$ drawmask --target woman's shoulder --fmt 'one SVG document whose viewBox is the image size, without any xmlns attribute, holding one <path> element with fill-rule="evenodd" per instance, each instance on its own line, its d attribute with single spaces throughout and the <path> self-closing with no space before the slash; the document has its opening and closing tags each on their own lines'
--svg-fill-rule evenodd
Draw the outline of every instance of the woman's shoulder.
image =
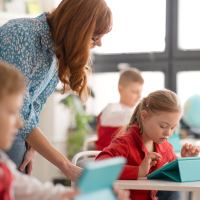
<svg viewBox="0 0 200 200">
<path fill-rule="evenodd" d="M 25 35 L 29 36 L 28 35 L 31 37 L 31 35 L 38 31 L 49 29 L 48 24 L 46 20 L 45 13 L 42 13 L 42 14 L 38 16 L 35 18 L 21 18 L 9 20 L 6 24 L 4 24 L 1 28 L 2 33 L 5 32 L 14 33 L 14 35 L 20 34 L 24 34 L 27 32 L 28 34 Z"/>
<path fill-rule="evenodd" d="M 4 25 L 0 28 L 0 38 L 2 49 L 5 48 L 11 48 L 15 53 L 20 54 L 27 51 L 32 52 L 26 54 L 26 57 L 31 57 L 31 59 L 26 59 L 30 62 L 38 60 L 37 59 L 41 59 L 40 63 L 44 63 L 45 65 L 49 60 L 50 62 L 49 66 L 51 66 L 53 60 L 54 52 L 55 48 L 51 37 L 51 33 L 47 22 L 45 13 L 42 13 L 42 14 L 35 18 L 29 18 L 15 19 L 11 20 Z M 6 60 L 7 55 L 4 51 L 1 56 L 3 60 Z M 23 49 L 20 52 L 19 49 Z M 33 59 L 33 57 L 36 58 L 36 59 Z M 37 65 L 40 66 L 41 64 Z"/>
</svg>

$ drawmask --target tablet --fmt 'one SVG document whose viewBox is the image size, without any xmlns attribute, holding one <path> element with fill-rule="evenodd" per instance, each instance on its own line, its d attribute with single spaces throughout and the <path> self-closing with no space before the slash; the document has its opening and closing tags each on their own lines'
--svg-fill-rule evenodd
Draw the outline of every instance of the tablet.
<svg viewBox="0 0 200 200">
<path fill-rule="evenodd" d="M 75 200 L 104 200 L 102 199 L 109 200 L 118 200 L 113 192 L 112 187 L 115 180 L 119 177 L 122 170 L 123 165 L 126 163 L 126 159 L 122 157 L 116 157 L 114 158 L 106 159 L 98 161 L 88 163 L 84 166 L 84 170 L 80 177 L 78 181 L 77 187 L 81 192 L 81 194 L 73 198 Z"/>
<path fill-rule="evenodd" d="M 187 157 L 183 158 L 178 158 L 166 164 L 162 167 L 153 172 L 147 176 L 147 179 L 167 180 L 172 181 L 183 182 L 200 181 L 200 157 Z"/>
</svg>

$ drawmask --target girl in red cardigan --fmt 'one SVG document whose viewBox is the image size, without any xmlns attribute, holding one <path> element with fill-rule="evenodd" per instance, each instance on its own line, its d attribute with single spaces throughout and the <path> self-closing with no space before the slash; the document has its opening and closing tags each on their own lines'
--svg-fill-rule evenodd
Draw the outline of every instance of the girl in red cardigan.
<svg viewBox="0 0 200 200">
<path fill-rule="evenodd" d="M 160 168 L 165 164 L 172 161 L 177 158 L 176 154 L 174 153 L 172 145 L 167 140 L 173 133 L 174 129 L 178 126 L 182 113 L 180 102 L 176 94 L 168 90 L 159 90 L 151 93 L 139 103 L 134 112 L 129 123 L 126 128 L 126 132 L 121 131 L 108 147 L 103 150 L 97 157 L 96 160 L 119 156 L 123 156 L 127 159 L 127 163 L 124 167 L 123 171 L 119 179 L 126 180 L 136 180 L 140 177 L 144 177 L 156 170 Z M 131 190 L 130 198 L 133 200 L 156 200 L 155 196 L 157 191 L 153 191 Z M 200 150 L 194 146 L 186 144 L 182 147 L 181 154 L 182 157 L 195 157 L 199 155 Z"/>
</svg>

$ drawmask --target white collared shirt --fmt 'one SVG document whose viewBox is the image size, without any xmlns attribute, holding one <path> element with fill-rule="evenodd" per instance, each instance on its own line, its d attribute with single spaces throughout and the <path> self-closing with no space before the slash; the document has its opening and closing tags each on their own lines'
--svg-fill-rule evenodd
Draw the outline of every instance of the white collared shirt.
<svg viewBox="0 0 200 200">
<path fill-rule="evenodd" d="M 101 116 L 100 117 L 100 122 L 101 126 L 105 126 L 114 127 L 123 126 L 128 124 L 133 113 L 134 109 L 135 108 L 132 108 L 120 103 L 110 103 L 102 112 Z"/>
<path fill-rule="evenodd" d="M 11 189 L 11 193 L 14 195 L 11 195 L 11 199 L 14 200 L 61 200 L 61 196 L 68 191 L 73 191 L 68 186 L 68 188 L 58 184 L 55 187 L 51 182 L 41 183 L 40 181 L 33 177 L 23 174 L 16 169 L 16 166 L 1 149 L 0 151 L 0 163 L 2 163 L 6 165 L 10 171 L 14 179 L 13 184 L 14 184 L 12 188 Z"/>
</svg>

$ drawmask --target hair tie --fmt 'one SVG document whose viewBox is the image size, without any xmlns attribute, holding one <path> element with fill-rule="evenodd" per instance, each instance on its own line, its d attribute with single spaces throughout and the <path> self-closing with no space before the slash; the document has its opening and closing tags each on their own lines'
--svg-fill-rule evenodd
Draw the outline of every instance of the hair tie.
<svg viewBox="0 0 200 200">
<path fill-rule="evenodd" d="M 150 97 L 149 97 L 146 103 L 146 106 L 148 109 L 149 105 Z"/>
</svg>

